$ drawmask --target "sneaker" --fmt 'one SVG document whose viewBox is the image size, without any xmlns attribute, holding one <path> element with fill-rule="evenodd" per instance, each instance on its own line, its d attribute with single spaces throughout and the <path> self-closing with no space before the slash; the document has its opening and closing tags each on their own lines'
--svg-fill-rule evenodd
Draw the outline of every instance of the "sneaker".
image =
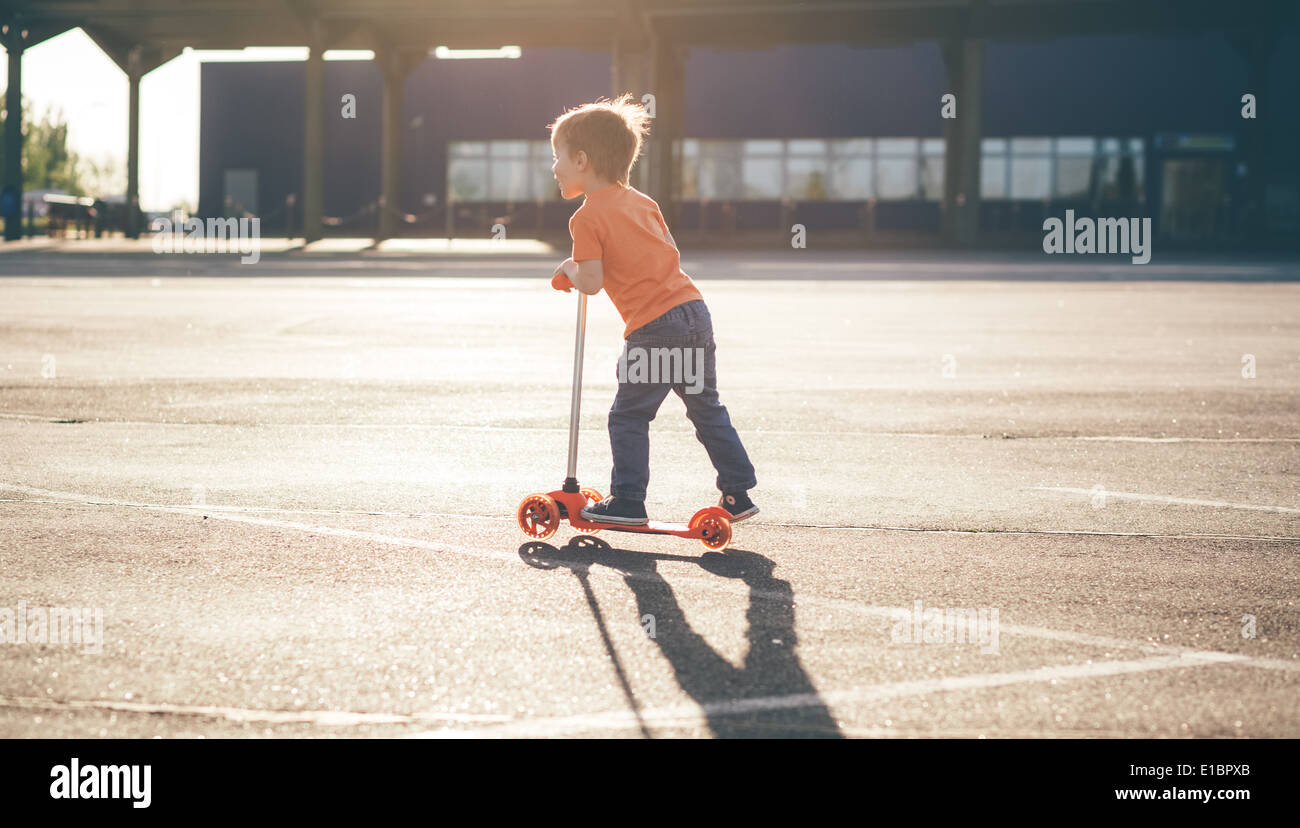
<svg viewBox="0 0 1300 828">
<path fill-rule="evenodd" d="M 625 498 L 618 498 L 611 495 L 599 503 L 584 507 L 580 513 L 581 519 L 597 522 L 624 525 L 644 525 L 648 523 L 648 518 L 643 501 L 636 501 Z"/>
<path fill-rule="evenodd" d="M 756 514 L 761 510 L 750 499 L 746 491 L 728 494 L 724 493 L 719 502 L 718 506 L 726 510 L 730 515 L 733 523 L 742 521 Z"/>
</svg>

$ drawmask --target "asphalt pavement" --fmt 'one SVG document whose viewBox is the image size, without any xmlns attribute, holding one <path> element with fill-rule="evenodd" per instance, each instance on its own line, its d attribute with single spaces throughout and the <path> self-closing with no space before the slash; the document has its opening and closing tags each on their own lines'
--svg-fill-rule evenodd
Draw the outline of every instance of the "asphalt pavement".
<svg viewBox="0 0 1300 828">
<path fill-rule="evenodd" d="M 1009 254 L 811 252 L 683 254 L 713 313 L 721 395 L 756 466 L 760 515 L 739 525 L 722 554 L 685 539 L 607 532 L 586 538 L 565 527 L 543 543 L 522 536 L 513 513 L 524 494 L 558 488 L 564 476 L 575 298 L 547 286 L 562 252 L 267 253 L 256 266 L 228 256 L 156 256 L 134 248 L 83 252 L 36 247 L 0 254 L 0 621 L 49 608 L 84 608 L 103 617 L 100 645 L 45 640 L 0 644 L 0 736 L 618 736 L 1300 737 L 1300 261 L 1179 259 L 1145 265 Z M 678 521 L 717 501 L 713 469 L 673 396 L 651 426 L 650 517 Z M 610 454 L 605 426 L 623 325 L 604 294 L 591 298 L 578 472 L 582 484 L 608 490 Z"/>
</svg>

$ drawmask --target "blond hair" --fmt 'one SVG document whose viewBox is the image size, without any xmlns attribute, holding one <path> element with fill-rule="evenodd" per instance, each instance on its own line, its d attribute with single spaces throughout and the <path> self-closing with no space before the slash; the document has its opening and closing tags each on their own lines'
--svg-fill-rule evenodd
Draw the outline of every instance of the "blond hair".
<svg viewBox="0 0 1300 828">
<path fill-rule="evenodd" d="M 586 153 L 595 172 L 604 179 L 627 185 L 631 168 L 639 155 L 643 144 L 643 136 L 648 134 L 650 119 L 644 107 L 629 94 L 625 93 L 614 100 L 604 98 L 567 111 L 548 126 L 552 133 L 552 140 L 563 143 L 571 158 L 581 151 Z"/>
</svg>

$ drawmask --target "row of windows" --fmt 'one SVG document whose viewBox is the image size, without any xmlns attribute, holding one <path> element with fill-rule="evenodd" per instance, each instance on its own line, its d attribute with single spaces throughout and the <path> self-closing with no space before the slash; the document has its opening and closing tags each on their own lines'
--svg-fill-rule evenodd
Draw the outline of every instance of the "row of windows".
<svg viewBox="0 0 1300 828">
<path fill-rule="evenodd" d="M 942 198 L 944 140 L 911 138 L 857 138 L 817 140 L 684 140 L 682 147 L 683 199 L 729 200 L 776 199 L 786 197 L 802 200 L 840 200 Z"/>
<path fill-rule="evenodd" d="M 988 199 L 1038 200 L 1045 199 L 1086 199 L 1094 196 L 1109 199 L 1140 199 L 1143 191 L 1143 140 L 1136 138 L 1127 139 L 1082 137 L 1078 138 L 1035 138 L 983 139 L 981 156 L 981 197 Z"/>
<path fill-rule="evenodd" d="M 855 138 L 847 139 L 682 140 L 682 198 L 688 200 L 765 200 L 782 199 L 834 201 L 942 199 L 944 184 L 944 140 L 940 138 Z M 1143 141 L 1139 138 L 1060 137 L 1056 138 L 984 138 L 981 150 L 981 197 L 988 199 L 1038 200 L 1056 198 L 1137 198 L 1142 191 L 1144 171 Z M 552 151 L 549 141 L 500 140 L 451 142 L 448 176 L 452 200 L 517 202 L 559 199 L 558 190 L 551 171 Z"/>
</svg>

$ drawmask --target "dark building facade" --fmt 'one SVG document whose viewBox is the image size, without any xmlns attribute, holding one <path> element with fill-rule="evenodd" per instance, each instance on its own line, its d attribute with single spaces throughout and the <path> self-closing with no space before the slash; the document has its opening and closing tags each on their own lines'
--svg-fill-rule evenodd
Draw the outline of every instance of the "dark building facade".
<svg viewBox="0 0 1300 828">
<path fill-rule="evenodd" d="M 1249 239 L 1287 246 L 1300 237 L 1300 40 L 1285 34 L 1272 52 L 1260 88 L 1250 88 L 1246 61 L 1225 36 L 1162 37 L 1115 36 L 990 43 L 986 46 L 980 172 L 980 239 L 987 242 L 1041 232 L 1043 218 L 1069 207 L 1093 216 L 1150 216 L 1162 240 L 1223 247 Z M 921 243 L 940 233 L 945 150 L 941 98 L 948 91 L 939 44 L 923 42 L 895 48 L 806 45 L 751 51 L 691 49 L 686 64 L 685 138 L 682 142 L 678 237 L 716 240 L 747 233 L 789 234 L 792 222 L 862 240 L 905 238 Z M 535 49 L 514 60 L 426 60 L 408 75 L 403 92 L 400 214 L 405 235 L 485 237 L 502 221 L 514 237 L 562 233 L 578 201 L 561 202 L 551 176 L 547 124 L 566 109 L 610 94 L 609 53 Z M 200 215 L 255 214 L 263 217 L 263 232 L 301 231 L 304 63 L 208 63 L 201 72 Z M 373 62 L 326 62 L 325 215 L 329 234 L 365 237 L 375 232 L 380 180 L 382 79 Z M 1265 167 L 1264 210 L 1247 209 L 1248 158 Z M 1241 117 L 1246 93 L 1256 95 L 1254 120 Z M 355 96 L 355 118 L 343 118 L 344 95 Z"/>
</svg>

